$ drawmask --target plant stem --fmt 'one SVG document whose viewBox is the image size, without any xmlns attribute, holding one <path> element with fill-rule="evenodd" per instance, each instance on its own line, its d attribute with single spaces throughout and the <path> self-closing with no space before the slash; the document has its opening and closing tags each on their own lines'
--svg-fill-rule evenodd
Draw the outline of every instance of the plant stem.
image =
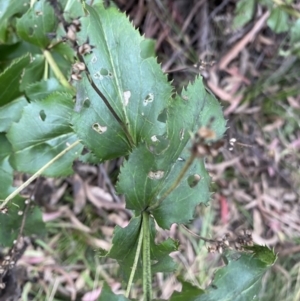
<svg viewBox="0 0 300 301">
<path fill-rule="evenodd" d="M 128 284 L 125 296 L 126 296 L 127 299 L 129 296 L 130 291 L 131 287 L 134 277 L 138 261 L 138 260 L 140 256 L 141 249 L 143 240 L 143 228 L 144 228 L 143 224 L 144 224 L 142 219 L 142 225 L 140 231 L 138 243 L 137 247 L 133 264 L 130 276 L 128 283 Z"/>
<path fill-rule="evenodd" d="M 57 78 L 62 85 L 67 88 L 75 92 L 75 89 L 70 84 L 64 76 L 63 74 L 56 63 L 51 54 L 48 50 L 43 50 L 43 53 L 46 59 L 54 73 Z"/>
<path fill-rule="evenodd" d="M 152 283 L 151 268 L 150 247 L 150 224 L 149 213 L 145 211 L 143 213 L 143 222 L 142 220 L 143 226 L 143 283 L 144 301 L 151 301 L 152 299 L 152 286 L 151 281 Z"/>
<path fill-rule="evenodd" d="M 11 200 L 20 192 L 25 188 L 32 182 L 37 178 L 51 165 L 65 154 L 70 150 L 80 143 L 80 140 L 77 140 L 77 141 L 70 145 L 56 156 L 46 164 L 33 175 L 25 182 L 20 186 L 12 193 L 6 198 L 0 206 L 0 210 L 4 208 L 10 200 Z"/>
<path fill-rule="evenodd" d="M 49 67 L 47 66 L 49 66 L 47 60 L 45 60 L 45 64 L 44 71 L 43 79 L 46 80 L 48 79 L 48 71 Z"/>
<path fill-rule="evenodd" d="M 196 157 L 192 154 L 186 162 L 180 173 L 177 178 L 172 185 L 157 202 L 148 208 L 148 211 L 154 210 L 175 190 L 180 183 L 186 173 L 192 164 L 195 158 Z"/>
</svg>

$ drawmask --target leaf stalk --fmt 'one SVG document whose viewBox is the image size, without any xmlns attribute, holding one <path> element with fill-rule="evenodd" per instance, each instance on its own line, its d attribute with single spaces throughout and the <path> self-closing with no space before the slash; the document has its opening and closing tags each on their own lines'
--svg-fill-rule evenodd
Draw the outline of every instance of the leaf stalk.
<svg viewBox="0 0 300 301">
<path fill-rule="evenodd" d="M 144 224 L 142 220 L 142 225 L 140 231 L 138 243 L 137 247 L 133 264 L 130 276 L 127 287 L 126 293 L 125 295 L 127 299 L 129 296 L 130 291 L 133 281 L 137 266 L 141 251 L 142 244 L 143 240 L 143 232 Z"/>
<path fill-rule="evenodd" d="M 145 211 L 143 213 L 143 222 L 142 220 L 143 228 L 143 283 L 144 301 L 151 301 L 152 299 L 152 283 L 151 285 L 152 279 L 151 268 L 150 247 L 150 222 L 149 213 Z"/>
<path fill-rule="evenodd" d="M 73 86 L 69 83 L 63 74 L 53 58 L 51 54 L 48 50 L 43 50 L 43 53 L 46 60 L 50 66 L 54 73 L 57 78 L 62 85 L 67 88 L 75 92 L 75 90 Z"/>
</svg>

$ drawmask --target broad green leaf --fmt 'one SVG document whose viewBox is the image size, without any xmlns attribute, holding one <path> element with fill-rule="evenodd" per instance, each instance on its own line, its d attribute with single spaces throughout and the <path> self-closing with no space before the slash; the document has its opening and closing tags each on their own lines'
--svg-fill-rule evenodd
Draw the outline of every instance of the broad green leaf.
<svg viewBox="0 0 300 301">
<path fill-rule="evenodd" d="M 121 272 L 123 276 L 123 281 L 128 281 L 131 271 L 137 247 L 139 234 L 141 229 L 141 215 L 132 219 L 127 227 L 123 228 L 116 226 L 112 242 L 113 244 L 110 250 L 106 255 L 106 256 L 117 260 L 121 268 Z M 169 253 L 178 250 L 178 243 L 170 239 L 165 241 L 160 244 L 155 244 L 155 235 L 156 233 L 154 221 L 151 217 L 150 222 L 150 237 L 151 259 L 153 263 L 151 268 L 153 274 L 159 272 L 172 272 L 177 267 L 169 255 Z M 134 279 L 142 279 L 142 263 L 140 258 Z"/>
<path fill-rule="evenodd" d="M 99 296 L 98 301 L 130 301 L 129 299 L 122 295 L 117 295 L 112 292 L 109 286 L 105 283 L 102 288 L 100 298 Z"/>
<path fill-rule="evenodd" d="M 84 57 L 85 62 L 95 84 L 104 95 L 110 104 L 112 108 L 127 129 L 135 145 L 143 140 L 148 139 L 154 135 L 162 135 L 165 131 L 165 124 L 157 120 L 159 115 L 168 104 L 172 89 L 155 58 L 149 56 L 149 49 L 145 53 L 145 39 L 141 37 L 138 31 L 134 29 L 125 15 L 120 13 L 117 9 L 112 7 L 104 9 L 102 5 L 97 5 L 93 7 L 86 6 L 90 15 L 81 19 L 82 25 L 82 29 L 79 35 L 79 40 L 82 44 L 86 43 L 86 37 L 89 36 L 89 43 L 93 46 L 92 53 L 86 54 Z M 86 144 L 84 137 L 88 137 L 88 133 L 81 132 L 80 136 Z M 98 148 L 90 146 L 93 152 Z M 109 124 L 100 124 L 108 128 Z M 128 153 L 128 149 L 124 149 L 124 154 Z"/>
<path fill-rule="evenodd" d="M 179 175 L 186 162 L 190 156 L 188 141 L 192 132 L 202 126 L 209 125 L 211 117 L 215 117 L 211 127 L 215 131 L 218 138 L 222 135 L 225 129 L 225 124 L 220 107 L 216 99 L 205 91 L 201 78 L 197 78 L 194 84 L 188 86 L 187 90 L 182 93 L 183 99 L 178 96 L 174 99 L 167 113 L 167 134 L 159 136 L 152 136 L 152 141 L 139 145 L 130 155 L 121 170 L 117 187 L 118 192 L 125 194 L 127 208 L 135 210 L 139 212 L 156 203 L 172 186 Z M 187 223 L 192 219 L 195 206 L 200 203 L 207 203 L 210 195 L 208 190 L 210 181 L 202 160 L 195 161 L 189 169 L 180 183 L 172 193 L 168 195 L 158 207 L 151 212 L 161 228 L 169 228 L 172 223 Z M 197 185 L 191 185 L 190 181 L 193 177 L 201 178 Z"/>
<path fill-rule="evenodd" d="M 44 56 L 40 55 L 36 55 L 31 58 L 31 62 L 29 64 L 25 69 L 25 71 L 22 77 L 20 88 L 23 92 L 25 90 L 28 85 L 36 82 L 41 80 L 43 76 L 45 63 Z"/>
<path fill-rule="evenodd" d="M 78 136 L 93 153 L 99 160 L 110 159 L 126 155 L 130 146 L 129 146 L 125 135 L 120 125 L 114 118 L 104 103 L 91 86 L 85 76 L 84 79 L 78 84 L 77 89 L 76 103 L 74 115 L 72 121 L 74 125 L 74 129 Z"/>
<path fill-rule="evenodd" d="M 0 107 L 6 104 L 20 96 L 22 94 L 20 91 L 20 80 L 24 71 L 24 68 L 29 64 L 30 60 L 30 58 L 28 54 L 26 54 L 26 55 L 13 61 L 11 65 L 0 74 L 0 81 L 1 85 L 0 94 Z"/>
<path fill-rule="evenodd" d="M 145 40 L 140 43 L 141 50 L 140 54 L 143 59 L 146 59 L 150 57 L 155 57 L 155 41 L 152 39 L 143 39 Z"/>
<path fill-rule="evenodd" d="M 291 28 L 291 33 L 290 31 L 291 37 L 291 41 L 292 45 L 295 43 L 299 43 L 300 41 L 300 19 L 298 19 L 298 21 L 297 19 Z"/>
<path fill-rule="evenodd" d="M 16 15 L 19 15 L 23 13 L 28 9 L 29 5 L 29 4 L 28 0 L 0 0 L 0 21 L 1 19 L 0 26 L 0 44 L 8 42 L 9 38 L 9 22 L 12 17 Z"/>
<path fill-rule="evenodd" d="M 25 93 L 29 100 L 32 101 L 41 100 L 45 98 L 54 92 L 69 92 L 69 90 L 61 85 L 60 84 L 55 78 L 51 78 L 48 80 L 43 80 L 39 82 L 31 84 L 25 89 Z"/>
<path fill-rule="evenodd" d="M 60 43 L 58 44 L 51 49 L 54 51 L 54 52 L 59 54 L 69 62 L 73 63 L 74 62 L 74 58 L 75 54 L 74 50 L 69 44 L 65 43 Z"/>
<path fill-rule="evenodd" d="M 12 150 L 11 146 L 4 133 L 0 133 L 0 199 L 5 199 L 13 190 L 12 183 L 13 185 L 13 170 L 8 160 Z"/>
<path fill-rule="evenodd" d="M 233 20 L 233 27 L 234 29 L 238 29 L 242 27 L 250 21 L 253 17 L 255 6 L 256 0 L 241 0 L 237 2 L 236 8 L 234 14 L 235 16 Z"/>
<path fill-rule="evenodd" d="M 19 120 L 21 116 L 23 109 L 28 103 L 25 98 L 26 97 L 21 97 L 12 101 L 1 107 L 0 108 L 0 132 L 7 132 L 13 122 L 15 122 Z"/>
<path fill-rule="evenodd" d="M 158 208 L 154 209 L 152 213 L 159 226 L 165 229 L 169 229 L 173 223 L 182 224 L 189 223 L 193 218 L 195 208 L 199 203 L 206 204 L 209 202 L 210 196 L 209 188 L 210 182 L 210 178 L 205 168 L 203 159 L 198 159 L 192 164 L 176 189 L 160 204 Z M 190 156 L 190 150 L 184 149 L 179 158 L 173 166 L 169 176 L 166 180 L 165 186 L 159 195 L 159 197 L 163 195 L 170 186 L 175 182 L 185 163 Z M 200 179 L 198 183 L 198 179 Z"/>
<path fill-rule="evenodd" d="M 69 124 L 73 105 L 72 96 L 69 94 L 53 93 L 45 99 L 41 101 L 32 102 L 25 107 L 23 111 L 22 116 L 18 123 L 14 123 L 8 132 L 7 136 L 13 147 L 13 153 L 9 161 L 16 170 L 29 173 L 34 173 L 66 148 L 70 144 L 74 143 L 78 138 L 73 132 Z M 73 172 L 72 167 L 73 162 L 80 154 L 83 147 L 79 144 L 68 152 L 48 168 L 44 173 L 44 175 L 53 177 L 70 175 Z"/>
<path fill-rule="evenodd" d="M 197 287 L 192 285 L 191 283 L 184 281 L 180 281 L 182 284 L 182 288 L 181 292 L 176 292 L 176 290 L 169 300 L 170 301 L 192 301 L 197 300 L 197 299 L 200 295 L 205 293 L 206 292 Z"/>
<path fill-rule="evenodd" d="M 82 2 L 77 0 L 69 0 L 65 2 L 67 3 L 62 3 L 63 10 L 64 12 L 64 16 L 67 21 L 70 21 L 74 19 L 78 18 L 84 14 L 83 9 Z"/>
<path fill-rule="evenodd" d="M 24 199 L 18 196 L 17 195 L 7 206 L 8 212 L 5 214 L 0 211 L 0 247 L 11 247 L 14 241 L 18 236 L 22 221 L 22 217 L 19 213 L 24 211 Z M 11 145 L 3 133 L 0 133 L 0 199 L 4 199 L 16 189 L 13 186 L 13 170 L 9 163 L 9 156 L 12 152 Z M 45 228 L 42 218 L 41 210 L 35 207 L 30 209 L 25 220 L 24 235 L 38 234 L 44 234 Z"/>
<path fill-rule="evenodd" d="M 1 72 L 11 64 L 13 60 L 23 56 L 28 53 L 32 55 L 39 54 L 40 52 L 39 48 L 31 44 L 24 41 L 19 41 L 19 42 L 12 44 L 6 44 L 0 45 L 0 51 L 1 55 L 0 60 L 0 68 Z"/>
<path fill-rule="evenodd" d="M 9 203 L 7 207 L 8 211 L 6 214 L 0 212 L 0 247 L 10 247 L 13 245 L 13 241 L 17 238 L 20 231 L 23 216 L 22 214 L 25 209 L 25 203 L 23 198 L 17 197 Z M 23 235 L 28 236 L 33 234 L 38 235 L 44 235 L 46 232 L 45 225 L 42 219 L 42 212 L 38 207 L 34 206 L 28 210 L 26 217 Z"/>
<path fill-rule="evenodd" d="M 205 291 L 199 289 L 199 294 L 197 295 L 195 287 L 191 289 L 191 286 L 183 285 L 182 293 L 176 293 L 171 297 L 170 301 L 230 301 L 240 301 L 259 300 L 258 297 L 263 275 L 267 270 L 270 265 L 274 264 L 276 257 L 273 251 L 270 250 L 266 247 L 258 246 L 248 247 L 255 252 L 238 252 L 230 250 L 227 250 L 224 256 L 224 261 L 226 262 L 226 266 L 217 270 L 212 283 Z M 193 294 L 191 296 L 191 290 Z"/>
<path fill-rule="evenodd" d="M 285 32 L 289 30 L 289 18 L 288 14 L 279 7 L 275 7 L 271 12 L 271 14 L 269 17 L 267 21 L 267 25 L 276 33 L 281 33 Z"/>
<path fill-rule="evenodd" d="M 253 246 L 244 246 L 245 249 L 253 252 L 253 254 L 267 266 L 273 265 L 277 258 L 277 255 L 267 247 L 265 246 L 255 245 Z"/>
<path fill-rule="evenodd" d="M 58 19 L 54 12 L 52 7 L 47 0 L 41 0 L 35 2 L 33 7 L 28 10 L 17 22 L 17 31 L 19 36 L 23 39 L 43 49 L 47 47 L 50 43 L 51 40 L 48 35 L 56 31 L 56 27 L 58 23 Z"/>
</svg>

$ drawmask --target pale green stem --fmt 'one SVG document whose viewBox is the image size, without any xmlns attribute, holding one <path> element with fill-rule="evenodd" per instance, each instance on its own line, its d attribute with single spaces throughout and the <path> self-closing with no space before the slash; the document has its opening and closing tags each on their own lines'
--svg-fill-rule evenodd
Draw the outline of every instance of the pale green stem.
<svg viewBox="0 0 300 301">
<path fill-rule="evenodd" d="M 180 183 L 186 173 L 192 164 L 195 158 L 194 154 L 193 156 L 192 154 L 186 162 L 179 175 L 175 181 L 172 185 L 157 202 L 148 208 L 148 211 L 154 210 L 156 208 L 175 190 Z"/>
<path fill-rule="evenodd" d="M 150 224 L 149 213 L 145 211 L 143 213 L 143 222 L 142 220 L 143 228 L 143 285 L 144 301 L 151 301 L 152 299 L 152 281 L 151 268 L 150 247 Z"/>
<path fill-rule="evenodd" d="M 46 59 L 54 73 L 57 78 L 61 84 L 65 87 L 74 91 L 75 89 L 74 87 L 70 85 L 70 84 L 64 76 L 63 74 L 56 63 L 51 54 L 48 50 L 43 50 L 43 53 Z"/>
<path fill-rule="evenodd" d="M 129 295 L 132 283 L 133 283 L 133 281 L 137 266 L 140 255 L 143 239 L 143 222 L 142 220 L 142 225 L 140 231 L 138 243 L 137 247 L 133 264 L 130 276 L 128 283 L 128 284 L 125 296 L 127 299 L 129 296 Z"/>
<path fill-rule="evenodd" d="M 12 193 L 6 198 L 0 206 L 0 210 L 4 208 L 10 200 L 11 200 L 20 192 L 25 188 L 32 182 L 37 178 L 50 166 L 56 161 L 60 158 L 70 150 L 80 143 L 80 140 L 77 141 L 70 145 L 46 164 L 33 175 L 25 182 Z"/>
<path fill-rule="evenodd" d="M 30 3 L 30 7 L 31 9 L 34 5 L 36 1 L 37 0 L 31 0 Z"/>
<path fill-rule="evenodd" d="M 43 79 L 46 80 L 48 79 L 49 64 L 48 64 L 47 60 L 45 60 L 45 64 L 44 71 Z"/>
</svg>

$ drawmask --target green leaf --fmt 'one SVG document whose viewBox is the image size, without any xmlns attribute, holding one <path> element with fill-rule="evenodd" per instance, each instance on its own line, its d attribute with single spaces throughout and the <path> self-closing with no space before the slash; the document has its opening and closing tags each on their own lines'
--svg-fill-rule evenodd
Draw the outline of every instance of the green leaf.
<svg viewBox="0 0 300 301">
<path fill-rule="evenodd" d="M 29 99 L 31 101 L 41 100 L 45 98 L 54 92 L 69 92 L 69 90 L 61 85 L 60 84 L 55 78 L 51 78 L 48 80 L 43 80 L 39 82 L 31 84 L 25 89 L 25 93 L 26 95 Z"/>
<path fill-rule="evenodd" d="M 12 145 L 14 151 L 11 157 L 10 161 L 12 165 L 16 170 L 33 174 L 66 148 L 70 144 L 79 139 L 73 132 L 69 124 L 73 105 L 71 94 L 62 94 L 57 92 L 52 94 L 42 101 L 33 102 L 29 104 L 24 108 L 22 116 L 19 122 L 12 125 L 7 136 Z M 73 173 L 72 166 L 74 160 L 79 156 L 82 149 L 82 145 L 77 145 L 48 168 L 43 174 L 50 177 L 65 176 Z"/>
<path fill-rule="evenodd" d="M 295 43 L 299 43 L 300 41 L 300 19 L 296 20 L 296 21 L 291 28 L 291 44 L 294 46 L 293 44 Z"/>
<path fill-rule="evenodd" d="M 146 59 L 150 57 L 155 57 L 155 41 L 152 39 L 145 39 L 140 43 L 141 50 L 140 54 L 143 59 Z"/>
<path fill-rule="evenodd" d="M 11 64 L 11 61 L 25 55 L 25 54 L 29 53 L 32 55 L 39 54 L 41 50 L 37 47 L 31 44 L 24 41 L 22 41 L 12 44 L 6 44 L 0 45 L 0 51 L 1 55 L 0 60 L 0 68 L 1 72 L 7 67 Z"/>
<path fill-rule="evenodd" d="M 271 250 L 267 247 L 265 246 L 256 245 L 252 246 L 244 246 L 245 249 L 253 252 L 254 256 L 259 259 L 267 266 L 273 265 L 274 263 L 277 259 L 277 255 Z"/>
<path fill-rule="evenodd" d="M 234 14 L 235 16 L 233 20 L 233 28 L 235 29 L 239 29 L 249 22 L 251 20 L 252 20 L 254 12 L 256 0 L 241 0 L 237 2 L 237 3 Z"/>
<path fill-rule="evenodd" d="M 184 281 L 181 280 L 180 282 L 182 283 L 182 288 L 181 292 L 174 292 L 174 293 L 169 301 L 192 301 L 196 300 L 198 299 L 196 298 L 205 293 L 203 290 L 197 287 L 192 285 L 191 283 Z"/>
<path fill-rule="evenodd" d="M 131 301 L 125 297 L 126 296 L 120 295 L 115 295 L 111 290 L 109 286 L 105 283 L 102 288 L 100 298 L 99 296 L 98 301 Z"/>
<path fill-rule="evenodd" d="M 85 76 L 77 86 L 77 91 L 75 111 L 73 115 L 72 122 L 74 129 L 78 136 L 83 142 L 93 153 L 98 159 L 105 160 L 122 156 L 127 154 L 130 147 L 128 144 L 126 137 L 120 125 L 112 115 L 105 104 L 91 86 Z"/>
<path fill-rule="evenodd" d="M 19 120 L 21 116 L 23 108 L 28 104 L 28 103 L 25 98 L 26 97 L 20 97 L 15 100 L 8 103 L 0 108 L 0 132 L 7 132 L 13 122 L 15 122 Z"/>
<path fill-rule="evenodd" d="M 13 181 L 13 170 L 8 160 L 10 155 L 12 151 L 11 145 L 7 139 L 4 133 L 0 133 L 0 144 L 1 148 L 0 157 L 0 199 L 4 199 L 12 192 L 14 188 L 12 187 Z"/>
<path fill-rule="evenodd" d="M 176 293 L 172 297 L 170 301 L 233 301 L 231 300 L 238 301 L 259 300 L 258 296 L 261 285 L 263 275 L 267 270 L 269 266 L 275 262 L 276 256 L 273 252 L 266 247 L 259 246 L 249 247 L 249 249 L 254 250 L 254 253 L 238 252 L 230 250 L 227 250 L 224 256 L 224 259 L 227 264 L 225 267 L 218 269 L 214 276 L 214 279 L 212 283 L 204 292 L 199 289 L 199 294 L 196 293 L 196 288 L 187 287 L 184 285 L 181 293 Z"/>
<path fill-rule="evenodd" d="M 199 203 L 207 204 L 210 198 L 209 186 L 210 184 L 210 178 L 205 168 L 203 159 L 199 159 L 194 162 L 185 175 L 177 187 L 152 213 L 158 225 L 164 229 L 169 229 L 173 223 L 182 224 L 189 223 L 193 218 L 195 208 Z M 166 190 L 174 183 L 190 155 L 190 151 L 186 148 L 181 154 L 179 158 L 185 161 L 178 160 L 175 163 L 167 179 L 166 180 L 164 189 L 160 193 L 158 198 L 163 195 Z"/>
<path fill-rule="evenodd" d="M 56 17 L 52 7 L 47 0 L 41 0 L 35 2 L 33 7 L 28 10 L 17 22 L 17 31 L 19 36 L 23 39 L 43 49 L 47 47 L 50 44 L 51 40 L 49 37 L 49 34 L 55 32 L 58 22 L 57 15 Z"/>
<path fill-rule="evenodd" d="M 149 56 L 149 45 L 145 45 L 145 40 L 140 35 L 138 31 L 133 28 L 128 19 L 116 9 L 112 7 L 105 9 L 100 5 L 93 7 L 86 6 L 90 15 L 81 19 L 82 25 L 82 29 L 78 36 L 81 43 L 86 43 L 86 38 L 88 35 L 90 44 L 94 47 L 91 53 L 84 56 L 85 62 L 95 84 L 107 99 L 115 113 L 126 127 L 132 141 L 136 144 L 148 137 L 149 139 L 154 135 L 160 135 L 164 133 L 165 129 L 165 124 L 157 120 L 159 115 L 168 104 L 172 89 L 155 58 Z M 89 134 L 81 132 L 80 136 L 84 144 L 89 144 L 84 140 Z M 97 146 L 88 146 L 96 153 Z M 124 150 L 124 154 L 128 153 L 128 148 Z M 110 125 L 108 124 L 101 124 L 102 127 Z M 90 108 L 91 112 L 95 108 Z M 75 129 L 80 127 L 75 125 Z M 147 51 L 145 55 L 145 46 Z"/>
<path fill-rule="evenodd" d="M 8 42 L 9 30 L 9 22 L 11 18 L 15 15 L 18 15 L 23 13 L 27 10 L 29 5 L 28 0 L 1 0 L 0 3 L 0 21 L 1 19 L 0 26 L 0 44 Z"/>
<path fill-rule="evenodd" d="M 197 78 L 194 84 L 188 86 L 187 90 L 183 92 L 183 100 L 178 96 L 173 100 L 171 105 L 167 112 L 167 133 L 161 136 L 155 135 L 145 144 L 141 144 L 132 152 L 122 168 L 119 177 L 119 181 L 117 186 L 118 192 L 125 194 L 126 198 L 126 207 L 139 212 L 154 204 L 167 192 L 179 175 L 186 162 L 190 156 L 190 147 L 187 143 L 192 132 L 200 126 L 204 126 L 209 124 L 211 117 L 215 117 L 211 126 L 218 138 L 225 131 L 225 122 L 223 118 L 219 104 L 212 96 L 205 91 L 201 78 Z M 155 209 L 151 212 L 161 228 L 169 228 L 172 223 L 187 223 L 192 219 L 195 206 L 200 203 L 207 203 L 210 195 L 208 188 L 210 181 L 202 160 L 198 160 L 193 163 L 176 189 Z M 200 181 L 194 186 L 190 184 L 191 177 L 199 177 Z"/>
<path fill-rule="evenodd" d="M 271 11 L 271 15 L 269 17 L 267 21 L 267 25 L 276 33 L 281 33 L 285 32 L 289 30 L 289 18 L 288 14 L 279 7 L 276 7 Z"/>
<path fill-rule="evenodd" d="M 266 7 L 270 10 L 273 8 L 274 4 L 273 0 L 258 0 L 258 4 L 259 3 L 263 5 L 268 6 Z"/>
<path fill-rule="evenodd" d="M 13 61 L 11 65 L 0 74 L 0 82 L 2 87 L 0 90 L 0 106 L 2 106 L 6 104 L 20 96 L 22 94 L 19 87 L 21 78 L 25 67 L 29 64 L 30 60 L 30 58 L 28 54 L 26 54 L 26 55 Z"/>
<path fill-rule="evenodd" d="M 17 197 L 7 205 L 8 212 L 5 214 L 0 212 L 0 247 L 10 247 L 13 245 L 13 241 L 17 238 L 21 227 L 23 215 L 20 214 L 24 212 L 26 206 L 23 198 Z M 38 235 L 44 235 L 46 232 L 45 225 L 42 219 L 42 213 L 40 209 L 36 207 L 30 208 L 26 216 L 25 224 L 24 228 L 23 235 L 28 236 L 33 234 Z"/>
<path fill-rule="evenodd" d="M 24 212 L 25 205 L 23 197 L 16 196 L 7 206 L 8 212 L 5 214 L 0 211 L 0 247 L 11 247 L 14 241 L 18 236 L 22 221 L 22 217 L 18 212 Z M 0 157 L 0 199 L 4 199 L 16 189 L 13 186 L 13 170 L 8 160 L 12 150 L 11 145 L 3 133 L 0 133 L 0 144 L 1 148 Z M 25 225 L 23 235 L 38 234 L 36 235 L 44 234 L 45 228 L 42 218 L 41 210 L 35 207 L 35 208 L 29 210 L 25 221 Z"/>
<path fill-rule="evenodd" d="M 137 247 L 139 235 L 141 227 L 141 215 L 132 219 L 127 227 L 123 228 L 116 226 L 112 242 L 113 244 L 110 250 L 106 255 L 106 256 L 117 260 L 121 268 L 121 271 L 124 281 L 127 281 L 131 272 L 134 259 Z M 159 272 L 171 272 L 177 267 L 168 254 L 178 249 L 178 243 L 170 239 L 167 240 L 157 245 L 154 240 L 156 232 L 153 217 L 150 220 L 150 237 L 151 259 L 153 263 L 151 268 L 153 274 Z M 140 257 L 135 275 L 135 279 L 142 279 L 142 263 Z"/>
<path fill-rule="evenodd" d="M 44 71 L 45 61 L 44 56 L 40 55 L 37 55 L 33 56 L 30 63 L 25 69 L 24 75 L 22 77 L 20 88 L 23 92 L 25 90 L 28 85 L 41 80 L 43 76 Z"/>
</svg>

